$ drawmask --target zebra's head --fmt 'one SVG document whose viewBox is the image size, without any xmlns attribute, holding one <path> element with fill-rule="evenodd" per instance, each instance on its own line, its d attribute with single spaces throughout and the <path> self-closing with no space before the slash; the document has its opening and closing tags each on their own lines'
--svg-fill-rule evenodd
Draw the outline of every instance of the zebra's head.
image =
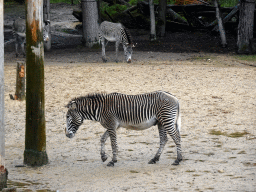
<svg viewBox="0 0 256 192">
<path fill-rule="evenodd" d="M 83 118 L 82 117 L 78 112 L 77 107 L 77 103 L 75 101 L 71 101 L 66 107 L 68 108 L 68 111 L 66 116 L 66 120 L 67 126 L 65 130 L 65 133 L 68 138 L 73 138 L 79 127 L 83 122 Z"/>
<path fill-rule="evenodd" d="M 134 46 L 135 45 L 127 44 L 124 46 L 124 50 L 125 58 L 127 62 L 127 63 L 131 63 L 132 54 L 133 50 L 132 49 Z"/>
<path fill-rule="evenodd" d="M 132 53 L 133 52 L 132 48 L 135 47 L 135 46 L 132 41 L 132 40 L 129 30 L 124 27 L 123 26 L 124 32 L 124 37 L 125 35 L 124 42 L 124 47 L 123 45 L 124 50 L 124 54 L 126 58 L 127 63 L 131 63 Z"/>
<path fill-rule="evenodd" d="M 50 20 L 46 20 L 44 23 L 43 32 L 43 38 L 44 42 L 48 42 L 50 37 L 49 38 L 50 24 Z"/>
</svg>

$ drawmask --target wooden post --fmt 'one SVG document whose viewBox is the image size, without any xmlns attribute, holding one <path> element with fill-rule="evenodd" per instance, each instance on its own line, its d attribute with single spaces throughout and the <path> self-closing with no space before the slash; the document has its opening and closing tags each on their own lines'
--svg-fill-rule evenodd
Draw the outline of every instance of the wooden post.
<svg viewBox="0 0 256 192">
<path fill-rule="evenodd" d="M 240 3 L 241 3 L 239 16 L 238 33 L 238 38 L 237 43 L 238 49 L 238 53 L 243 54 L 248 54 L 253 52 L 253 45 L 250 46 L 250 41 L 252 42 L 253 37 L 254 17 L 255 4 L 255 0 L 241 0 Z"/>
<path fill-rule="evenodd" d="M 17 64 L 16 73 L 16 91 L 14 97 L 10 93 L 10 99 L 22 101 L 25 100 L 25 63 L 21 61 L 19 62 L 18 60 Z"/>
<path fill-rule="evenodd" d="M 25 63 L 23 62 L 17 62 L 17 68 L 16 83 L 16 87 L 15 98 L 16 96 L 15 100 L 19 100 L 21 101 L 25 100 Z"/>
<path fill-rule="evenodd" d="M 155 21 L 155 17 L 154 8 L 154 4 L 153 0 L 149 0 L 150 15 L 151 27 L 150 37 L 150 41 L 152 41 L 156 40 L 156 36 Z"/>
<path fill-rule="evenodd" d="M 26 23 L 26 39 L 27 45 L 26 52 L 27 50 L 26 59 L 26 123 L 25 140 L 24 163 L 31 166 L 40 166 L 48 163 L 48 157 L 46 151 L 46 142 L 45 119 L 45 107 L 44 84 L 44 54 L 43 31 L 43 0 L 30 0 L 26 2 L 26 14 L 27 18 Z"/>
<path fill-rule="evenodd" d="M 4 117 L 4 30 L 3 26 L 4 23 L 3 0 L 0 0 L 0 190 L 7 187 L 7 171 L 5 167 L 5 136 Z"/>
<path fill-rule="evenodd" d="M 218 21 L 219 30 L 221 38 L 222 46 L 222 47 L 226 47 L 227 46 L 226 37 L 225 31 L 222 20 L 220 12 L 219 5 L 217 1 L 218 0 L 214 0 L 214 4 L 216 8 L 216 17 Z"/>
</svg>

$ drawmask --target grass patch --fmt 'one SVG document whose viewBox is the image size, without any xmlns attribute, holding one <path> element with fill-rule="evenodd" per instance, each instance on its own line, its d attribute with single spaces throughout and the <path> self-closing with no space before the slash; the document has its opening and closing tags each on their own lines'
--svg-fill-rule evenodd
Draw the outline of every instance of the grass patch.
<svg viewBox="0 0 256 192">
<path fill-rule="evenodd" d="M 134 170 L 130 170 L 130 173 L 139 173 L 139 172 Z"/>
<path fill-rule="evenodd" d="M 236 132 L 228 134 L 228 133 L 217 130 L 212 129 L 211 131 L 210 129 L 210 134 L 213 135 L 221 135 L 233 138 L 243 137 L 245 135 L 250 134 L 246 131 L 240 132 Z"/>
<path fill-rule="evenodd" d="M 236 56 L 235 57 L 235 58 L 241 60 L 252 61 L 256 62 L 256 55 L 238 55 Z"/>
</svg>

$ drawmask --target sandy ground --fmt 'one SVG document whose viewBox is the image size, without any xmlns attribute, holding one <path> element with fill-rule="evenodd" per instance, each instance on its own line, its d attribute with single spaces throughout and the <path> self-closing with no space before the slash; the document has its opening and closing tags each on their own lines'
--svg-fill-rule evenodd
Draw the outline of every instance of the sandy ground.
<svg viewBox="0 0 256 192">
<path fill-rule="evenodd" d="M 16 69 L 16 59 L 12 59 L 14 53 L 5 53 L 5 109 L 6 149 L 6 166 L 9 172 L 9 187 L 14 186 L 18 187 L 18 191 L 57 191 L 61 192 L 106 191 L 256 191 L 256 136 L 255 121 L 256 70 L 253 63 L 238 60 L 231 56 L 217 55 L 193 55 L 166 53 L 135 52 L 133 64 L 121 63 L 102 63 L 97 55 L 101 52 L 83 53 L 62 53 L 54 52 L 55 57 L 46 52 L 45 65 L 45 112 L 46 118 L 47 152 L 49 159 L 49 164 L 41 167 L 14 167 L 23 163 L 23 158 L 25 135 L 25 102 L 10 100 L 9 95 L 15 93 Z M 111 157 L 110 141 L 108 140 L 106 146 L 109 159 L 103 163 L 100 157 L 100 138 L 105 130 L 98 122 L 85 121 L 73 139 L 67 138 L 64 133 L 66 108 L 64 107 L 70 99 L 90 93 L 101 92 L 119 92 L 129 94 L 138 94 L 157 90 L 165 90 L 177 96 L 181 102 L 182 122 L 181 134 L 184 161 L 178 166 L 170 165 L 176 157 L 176 150 L 174 143 L 170 137 L 159 162 L 153 165 L 147 163 L 155 154 L 159 145 L 159 139 L 157 127 L 153 127 L 144 131 L 137 131 L 122 129 L 118 130 L 118 140 L 119 150 L 118 161 L 113 168 L 105 166 Z M 237 132 L 246 134 L 241 137 L 230 137 Z M 113 52 L 108 52 L 110 62 Z M 218 131 L 222 135 L 214 134 L 212 130 Z M 120 56 L 121 61 L 124 56 Z"/>
</svg>

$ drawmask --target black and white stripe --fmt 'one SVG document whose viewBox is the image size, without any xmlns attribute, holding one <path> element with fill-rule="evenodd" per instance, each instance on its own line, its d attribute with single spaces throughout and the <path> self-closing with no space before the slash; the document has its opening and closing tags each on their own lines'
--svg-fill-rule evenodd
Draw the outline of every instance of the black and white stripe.
<svg viewBox="0 0 256 192">
<path fill-rule="evenodd" d="M 99 36 L 102 46 L 102 56 L 103 62 L 106 62 L 107 61 L 105 53 L 105 48 L 107 45 L 108 41 L 115 42 L 116 50 L 116 62 L 118 62 L 118 48 L 120 43 L 122 43 L 124 50 L 124 54 L 127 62 L 131 62 L 132 52 L 132 47 L 134 47 L 131 36 L 128 30 L 122 24 L 118 23 L 114 23 L 106 21 L 105 21 L 101 23 L 99 29 Z M 107 43 L 105 45 L 105 41 L 106 39 Z"/>
<path fill-rule="evenodd" d="M 160 91 L 150 93 L 137 95 L 127 95 L 118 93 L 104 94 L 93 94 L 73 99 L 68 104 L 66 136 L 72 138 L 84 120 L 94 120 L 100 122 L 103 127 L 107 129 L 101 139 L 101 157 L 104 162 L 107 158 L 105 151 L 105 142 L 108 137 L 110 137 L 113 153 L 113 160 L 107 165 L 113 166 L 116 161 L 117 152 L 116 131 L 120 126 L 128 129 L 143 130 L 151 127 L 155 125 L 158 125 L 160 140 L 160 146 L 154 158 L 149 161 L 149 163 L 156 163 L 159 159 L 167 140 L 167 133 L 172 137 L 177 147 L 177 158 L 173 164 L 177 165 L 182 160 L 181 151 L 180 124 L 180 111 L 178 99 L 169 93 Z"/>
</svg>

